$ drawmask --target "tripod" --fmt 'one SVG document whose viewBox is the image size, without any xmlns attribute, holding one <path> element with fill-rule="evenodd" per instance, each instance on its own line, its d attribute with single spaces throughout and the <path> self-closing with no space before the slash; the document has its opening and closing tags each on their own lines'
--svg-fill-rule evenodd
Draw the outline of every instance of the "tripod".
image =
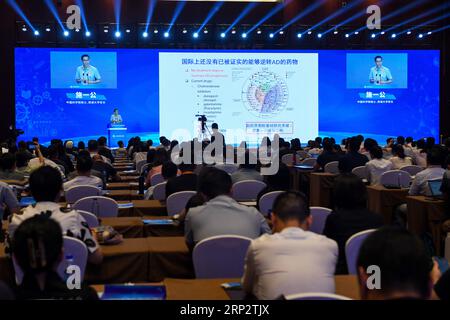
<svg viewBox="0 0 450 320">
<path fill-rule="evenodd" d="M 200 122 L 201 127 L 198 134 L 198 140 L 201 141 L 202 141 L 208 138 L 208 135 L 209 134 L 210 137 L 212 135 L 209 129 L 206 124 L 207 120 L 206 116 L 197 114 L 196 117 L 198 117 L 198 121 Z M 206 133 L 208 132 L 208 134 Z"/>
</svg>

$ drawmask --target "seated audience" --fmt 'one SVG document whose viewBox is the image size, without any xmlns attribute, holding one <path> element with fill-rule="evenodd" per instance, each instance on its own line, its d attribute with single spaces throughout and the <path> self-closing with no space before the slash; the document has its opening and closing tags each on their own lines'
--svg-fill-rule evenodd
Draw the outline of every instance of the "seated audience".
<svg viewBox="0 0 450 320">
<path fill-rule="evenodd" d="M 114 157 L 111 151 L 107 146 L 107 138 L 103 136 L 99 138 L 98 137 L 97 143 L 98 141 L 98 154 L 99 154 L 109 159 L 110 163 L 113 163 L 114 161 Z"/>
<path fill-rule="evenodd" d="M 103 181 L 98 177 L 92 175 L 91 172 L 93 165 L 93 160 L 90 156 L 86 155 L 79 155 L 77 158 L 76 168 L 77 172 L 77 176 L 69 181 L 64 183 L 63 187 L 65 191 L 73 187 L 83 185 L 87 185 L 96 187 L 102 189 L 103 187 Z"/>
<path fill-rule="evenodd" d="M 56 169 L 48 166 L 44 166 L 32 172 L 29 181 L 31 194 L 37 203 L 29 206 L 23 210 L 22 214 L 14 214 L 11 218 L 8 229 L 9 238 L 13 239 L 14 233 L 22 222 L 36 215 L 42 214 L 47 215 L 59 223 L 63 231 L 64 235 L 74 237 L 82 241 L 86 244 L 89 254 L 88 261 L 95 264 L 101 263 L 103 256 L 100 248 L 92 234 L 85 220 L 76 210 L 72 210 L 61 207 L 58 203 L 61 193 L 63 185 L 61 176 Z"/>
<path fill-rule="evenodd" d="M 102 156 L 98 154 L 92 157 L 93 162 L 93 166 L 92 169 L 93 175 L 100 177 L 104 182 L 104 184 L 109 181 L 115 181 L 113 182 L 121 181 L 121 177 L 119 176 L 117 171 L 112 165 L 107 162 L 105 162 L 103 156 Z"/>
<path fill-rule="evenodd" d="M 162 169 L 161 173 L 163 177 L 166 182 L 170 179 L 171 179 L 177 176 L 178 170 L 177 166 L 171 161 L 167 161 L 162 165 Z M 147 200 L 152 198 L 154 189 L 156 185 L 151 185 L 146 191 L 144 197 Z M 167 197 L 167 192 L 166 194 L 166 199 Z"/>
<path fill-rule="evenodd" d="M 63 234 L 59 224 L 44 213 L 29 218 L 19 225 L 15 232 L 12 242 L 12 252 L 14 257 L 24 274 L 23 280 L 16 290 L 16 295 L 19 300 L 39 299 L 99 300 L 95 290 L 82 284 L 81 289 L 69 289 L 65 280 L 62 279 L 57 272 L 58 266 L 64 260 L 63 245 Z"/>
<path fill-rule="evenodd" d="M 347 140 L 347 153 L 339 159 L 339 171 L 342 173 L 346 173 L 350 172 L 355 168 L 360 166 L 364 166 L 370 160 L 364 155 L 359 153 L 361 142 L 360 138 L 353 137 Z"/>
<path fill-rule="evenodd" d="M 338 247 L 336 242 L 321 235 L 308 231 L 312 221 L 306 197 L 298 192 L 287 192 L 278 196 L 274 203 L 271 219 L 274 235 L 264 235 L 252 241 L 248 250 L 245 261 L 245 269 L 242 281 L 244 291 L 260 299 L 276 299 L 283 295 L 296 294 L 310 292 L 335 293 L 335 285 L 334 274 L 338 252 Z"/>
<path fill-rule="evenodd" d="M 323 234 L 329 238 L 337 242 L 339 249 L 339 256 L 336 268 L 336 274 L 347 274 L 347 269 L 345 250 L 345 245 L 347 240 L 353 235 L 361 231 L 378 228 L 383 225 L 382 215 L 373 213 L 367 209 L 367 190 L 362 180 L 352 173 L 347 173 L 339 176 L 335 179 L 333 191 L 333 196 L 334 210 L 327 218 Z"/>
<path fill-rule="evenodd" d="M 245 180 L 254 180 L 263 181 L 263 177 L 258 170 L 258 166 L 256 162 L 256 155 L 253 157 L 247 149 L 245 153 L 245 158 L 242 164 L 240 164 L 238 170 L 231 174 L 232 183 L 234 183 Z"/>
<path fill-rule="evenodd" d="M 424 246 L 421 240 L 404 229 L 393 227 L 383 227 L 369 235 L 362 245 L 360 249 L 357 261 L 359 285 L 362 299 L 367 300 L 406 300 L 427 299 L 430 297 L 433 284 L 432 273 L 434 266 L 432 260 L 428 255 Z M 379 287 L 369 288 L 368 283 L 373 284 L 377 284 L 373 279 L 373 271 L 367 268 L 371 266 L 378 266 L 380 273 L 378 278 L 379 282 Z"/>
<path fill-rule="evenodd" d="M 371 185 L 380 185 L 380 179 L 381 175 L 385 172 L 393 169 L 393 164 L 390 160 L 383 159 L 383 152 L 380 146 L 375 146 L 370 150 L 371 160 L 365 164 L 369 176 L 369 180 Z"/>
<path fill-rule="evenodd" d="M 413 158 L 405 156 L 405 154 L 403 146 L 399 144 L 397 144 L 392 147 L 392 156 L 390 159 L 393 165 L 393 169 L 399 169 L 405 166 L 413 164 L 412 159 Z"/>
<path fill-rule="evenodd" d="M 151 182 L 151 177 L 156 174 L 160 174 L 162 169 L 162 164 L 169 160 L 170 160 L 167 152 L 165 148 L 157 148 L 155 152 L 154 158 L 153 160 L 152 167 L 147 175 L 145 182 L 146 186 L 150 186 Z"/>
<path fill-rule="evenodd" d="M 92 157 L 93 157 L 98 154 L 99 155 L 101 156 L 104 162 L 111 165 L 111 160 L 98 152 L 99 150 L 98 141 L 96 140 L 89 140 L 88 143 L 88 150 L 91 156 Z"/>
<path fill-rule="evenodd" d="M 1 221 L 3 220 L 3 216 L 6 209 L 13 213 L 19 213 L 20 211 L 20 205 L 15 194 L 14 193 L 13 189 L 7 184 L 1 181 L 0 182 L 0 228 L 1 226 Z"/>
<path fill-rule="evenodd" d="M 427 162 L 426 160 L 427 156 L 427 152 L 426 148 L 425 141 L 424 139 L 419 139 L 417 142 L 416 147 L 417 148 L 413 149 L 413 158 L 417 166 L 425 167 L 427 166 Z"/>
<path fill-rule="evenodd" d="M 317 172 L 317 170 L 321 170 L 323 171 L 326 164 L 331 163 L 329 162 L 339 161 L 340 157 L 340 155 L 336 152 L 335 151 L 333 147 L 334 145 L 329 138 L 324 138 L 323 141 L 323 150 L 321 154 L 317 157 L 317 161 L 315 166 L 314 168 Z"/>
<path fill-rule="evenodd" d="M 37 144 L 35 150 L 37 157 L 30 160 L 28 164 L 28 171 L 32 172 L 33 171 L 43 166 L 49 166 L 57 169 L 63 179 L 66 177 L 64 172 L 56 163 L 51 160 L 47 158 L 48 154 L 47 152 L 47 148 L 43 149 L 42 150 L 39 144 Z"/>
<path fill-rule="evenodd" d="M 196 164 L 185 163 L 181 163 L 178 167 L 181 173 L 179 176 L 172 177 L 167 180 L 166 189 L 166 198 L 172 194 L 177 192 L 186 191 L 197 191 L 197 175 L 193 172 L 196 168 Z M 193 156 L 192 159 L 193 161 Z"/>
<path fill-rule="evenodd" d="M 29 176 L 30 172 L 28 165 L 30 159 L 26 153 L 20 151 L 16 153 L 16 172 L 23 175 L 25 177 Z"/>
<path fill-rule="evenodd" d="M 118 149 L 116 151 L 116 156 L 119 157 L 127 157 L 128 154 L 126 148 L 124 146 L 124 142 L 122 141 L 118 141 Z"/>
<path fill-rule="evenodd" d="M 431 195 L 428 184 L 428 180 L 442 179 L 446 170 L 442 168 L 444 162 L 442 149 L 438 146 L 431 148 L 428 152 L 427 157 L 427 161 L 428 165 L 426 169 L 416 174 L 416 175 L 411 185 L 409 192 L 410 195 Z"/>
<path fill-rule="evenodd" d="M 188 247 L 193 248 L 195 244 L 204 239 L 214 236 L 232 234 L 247 237 L 254 239 L 264 233 L 269 233 L 270 229 L 265 219 L 256 208 L 244 206 L 238 203 L 230 197 L 232 184 L 230 175 L 220 169 L 212 168 L 207 168 L 199 175 L 199 191 L 207 201 L 204 205 L 191 209 L 186 217 L 185 224 L 185 236 Z"/>
<path fill-rule="evenodd" d="M 264 176 L 264 182 L 266 183 L 266 187 L 262 190 L 260 192 L 257 197 L 257 203 L 259 203 L 260 198 L 265 194 L 274 191 L 287 191 L 290 187 L 290 174 L 289 169 L 286 164 L 279 162 L 279 168 L 276 174 Z"/>
<path fill-rule="evenodd" d="M 0 156 L 0 180 L 13 180 L 22 181 L 26 179 L 26 174 L 25 173 L 17 172 L 16 169 L 16 156 L 13 154 L 9 153 L 5 153 Z"/>
</svg>

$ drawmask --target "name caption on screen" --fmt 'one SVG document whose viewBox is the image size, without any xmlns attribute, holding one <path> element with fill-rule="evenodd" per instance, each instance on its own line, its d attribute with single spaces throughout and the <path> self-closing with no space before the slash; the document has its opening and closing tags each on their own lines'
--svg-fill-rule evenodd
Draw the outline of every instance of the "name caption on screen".
<svg viewBox="0 0 450 320">
<path fill-rule="evenodd" d="M 230 305 L 226 304 L 223 308 L 220 309 L 215 307 L 195 306 L 189 304 L 180 308 L 180 315 L 203 315 L 209 318 L 213 316 L 214 312 L 225 315 L 250 315 L 260 317 L 264 315 L 269 315 L 269 305 L 240 305 L 238 304 L 234 305 Z"/>
</svg>

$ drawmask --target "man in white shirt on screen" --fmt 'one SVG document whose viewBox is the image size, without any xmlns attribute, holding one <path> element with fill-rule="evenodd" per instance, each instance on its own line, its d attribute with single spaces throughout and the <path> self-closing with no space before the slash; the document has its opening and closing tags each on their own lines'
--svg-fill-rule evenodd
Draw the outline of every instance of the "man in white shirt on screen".
<svg viewBox="0 0 450 320">
<path fill-rule="evenodd" d="M 77 168 L 77 176 L 69 181 L 64 183 L 64 190 L 66 191 L 73 187 L 81 185 L 88 185 L 96 187 L 100 189 L 103 187 L 103 181 L 99 178 L 90 174 L 93 166 L 93 159 L 89 156 L 78 156 L 77 159 L 76 170 Z"/>
<path fill-rule="evenodd" d="M 80 84 L 85 85 L 97 84 L 101 82 L 101 77 L 99 72 L 98 69 L 91 65 L 90 64 L 90 56 L 86 54 L 84 54 L 81 58 L 83 65 L 78 67 L 76 73 L 76 82 Z"/>
<path fill-rule="evenodd" d="M 382 56 L 376 56 L 374 60 L 376 65 L 372 67 L 370 71 L 369 80 L 371 84 L 381 85 L 385 85 L 390 84 L 394 81 L 389 68 L 383 66 L 383 60 Z"/>
<path fill-rule="evenodd" d="M 242 281 L 244 291 L 260 299 L 276 299 L 283 295 L 296 294 L 310 292 L 335 293 L 335 284 L 334 275 L 338 254 L 338 247 L 336 242 L 324 236 L 308 231 L 312 221 L 306 197 L 298 192 L 287 192 L 282 194 L 275 200 L 272 213 L 273 235 L 264 235 L 252 242 L 247 252 L 244 275 Z"/>
</svg>

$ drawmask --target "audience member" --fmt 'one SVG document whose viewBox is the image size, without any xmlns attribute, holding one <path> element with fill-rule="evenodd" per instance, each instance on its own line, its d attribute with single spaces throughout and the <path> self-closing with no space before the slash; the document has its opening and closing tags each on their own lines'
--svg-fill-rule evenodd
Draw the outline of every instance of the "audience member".
<svg viewBox="0 0 450 320">
<path fill-rule="evenodd" d="M 381 175 L 385 172 L 393 169 L 393 164 L 390 160 L 383 159 L 383 152 L 380 146 L 375 146 L 371 149 L 370 153 L 372 160 L 366 163 L 366 169 L 369 176 L 369 180 L 371 185 L 380 185 L 380 179 Z"/>
<path fill-rule="evenodd" d="M 351 172 L 355 168 L 360 166 L 364 166 L 370 160 L 364 155 L 359 153 L 360 148 L 361 144 L 361 138 L 354 137 L 347 140 L 347 145 L 348 143 L 347 149 L 347 153 L 339 159 L 339 171 L 343 173 Z"/>
<path fill-rule="evenodd" d="M 87 185 L 96 187 L 102 189 L 103 187 L 103 181 L 98 177 L 92 175 L 91 172 L 93 165 L 93 159 L 88 155 L 79 155 L 77 158 L 76 168 L 77 172 L 77 176 L 69 181 L 64 183 L 63 187 L 65 191 L 69 190 L 71 188 L 76 186 Z"/>
</svg>

